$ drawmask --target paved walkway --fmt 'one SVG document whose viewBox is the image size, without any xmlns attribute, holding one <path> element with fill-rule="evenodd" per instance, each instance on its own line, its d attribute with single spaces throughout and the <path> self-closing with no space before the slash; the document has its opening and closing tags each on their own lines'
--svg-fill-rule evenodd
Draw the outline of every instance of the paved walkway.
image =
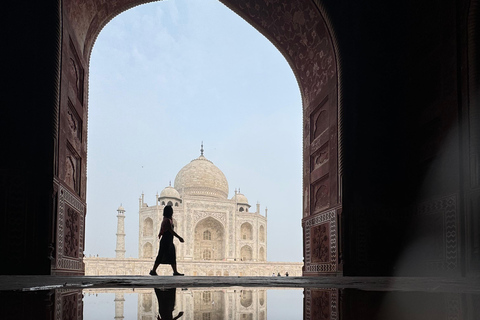
<svg viewBox="0 0 480 320">
<path fill-rule="evenodd" d="M 178 277 L 170 276 L 73 276 L 69 277 L 61 276 L 0 276 L 0 291 L 10 290 L 31 291 L 64 288 L 149 288 L 160 287 L 167 288 L 180 287 L 184 288 L 203 287 L 256 287 L 309 288 L 346 288 L 373 291 L 411 291 L 434 292 L 451 292 L 480 294 L 480 277 L 476 278 L 409 278 L 403 277 L 399 278 L 385 277 L 204 277 L 182 276 Z"/>
</svg>

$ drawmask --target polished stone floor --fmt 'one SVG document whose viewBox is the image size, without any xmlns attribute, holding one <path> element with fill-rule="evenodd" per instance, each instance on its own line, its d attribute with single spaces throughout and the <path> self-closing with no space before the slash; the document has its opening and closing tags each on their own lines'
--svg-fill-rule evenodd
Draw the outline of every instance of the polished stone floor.
<svg viewBox="0 0 480 320">
<path fill-rule="evenodd" d="M 27 291 L 43 290 L 65 288 L 71 289 L 94 288 L 153 288 L 160 287 L 171 288 L 186 287 L 190 288 L 201 287 L 229 287 L 233 286 L 254 287 L 311 288 L 322 288 L 355 289 L 374 291 L 407 291 L 442 292 L 480 294 L 480 278 L 443 278 L 387 277 L 202 277 L 184 276 L 180 277 L 168 276 L 71 276 L 67 277 L 59 276 L 0 276 L 0 291 L 12 290 Z"/>
<path fill-rule="evenodd" d="M 0 276 L 0 319 L 72 320 L 103 319 L 139 319 L 144 320 L 167 319 L 218 320 L 222 319 L 279 320 L 288 319 L 323 320 L 480 320 L 480 278 L 418 278 L 356 277 L 222 277 L 126 276 L 78 276 L 70 277 L 48 276 Z"/>
</svg>

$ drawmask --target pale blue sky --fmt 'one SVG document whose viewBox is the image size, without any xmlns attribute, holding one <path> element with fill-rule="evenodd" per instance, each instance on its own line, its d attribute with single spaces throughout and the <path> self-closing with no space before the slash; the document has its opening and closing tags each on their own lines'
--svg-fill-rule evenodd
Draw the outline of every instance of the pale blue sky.
<svg viewBox="0 0 480 320">
<path fill-rule="evenodd" d="M 138 257 L 138 198 L 144 191 L 146 203 L 155 204 L 155 194 L 173 182 L 178 171 L 193 159 L 199 156 L 200 143 L 204 140 L 205 156 L 224 172 L 229 184 L 231 198 L 235 188 L 240 187 L 254 209 L 259 200 L 262 213 L 268 206 L 268 261 L 302 261 L 302 189 L 301 96 L 293 72 L 280 52 L 262 35 L 232 11 L 216 0 L 170 0 L 143 5 L 124 12 L 105 26 L 95 44 L 90 61 L 88 139 L 86 255 L 97 255 L 111 257 L 115 256 L 116 210 L 122 202 L 126 210 L 126 257 Z"/>
</svg>

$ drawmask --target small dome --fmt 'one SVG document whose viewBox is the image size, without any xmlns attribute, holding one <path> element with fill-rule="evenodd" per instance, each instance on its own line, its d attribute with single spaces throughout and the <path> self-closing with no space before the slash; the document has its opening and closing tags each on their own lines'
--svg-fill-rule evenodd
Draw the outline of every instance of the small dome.
<svg viewBox="0 0 480 320">
<path fill-rule="evenodd" d="M 179 171 L 175 179 L 174 185 L 176 189 L 183 193 L 184 195 L 207 196 L 226 199 L 228 195 L 228 183 L 226 178 L 222 171 L 209 160 L 203 156 L 203 151 L 201 156 L 193 160 Z"/>
<path fill-rule="evenodd" d="M 235 197 L 235 194 L 232 198 L 232 201 L 233 199 L 234 201 L 236 196 L 236 200 L 238 204 L 244 204 L 248 205 L 248 200 L 245 195 L 241 194 L 242 193 L 237 193 Z"/>
<path fill-rule="evenodd" d="M 159 199 L 164 198 L 171 198 L 180 199 L 180 195 L 178 191 L 174 188 L 170 186 L 168 186 L 162 190 L 160 194 Z"/>
<path fill-rule="evenodd" d="M 125 212 L 125 210 L 123 206 L 122 205 L 118 207 L 117 211 L 121 211 Z"/>
</svg>

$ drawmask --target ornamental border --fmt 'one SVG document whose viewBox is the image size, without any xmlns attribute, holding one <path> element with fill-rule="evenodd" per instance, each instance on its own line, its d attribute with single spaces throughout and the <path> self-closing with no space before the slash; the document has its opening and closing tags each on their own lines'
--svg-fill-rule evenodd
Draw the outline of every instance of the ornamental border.
<svg viewBox="0 0 480 320">
<path fill-rule="evenodd" d="M 85 207 L 83 203 L 76 198 L 72 193 L 62 186 L 59 185 L 57 228 L 57 234 L 56 267 L 58 269 L 63 269 L 79 271 L 83 270 L 83 264 L 82 259 L 83 255 L 84 235 L 84 217 Z M 79 217 L 79 244 L 78 257 L 65 258 L 63 253 L 64 249 L 65 223 L 65 203 L 69 204 L 73 208 L 78 211 Z"/>
<path fill-rule="evenodd" d="M 337 271 L 337 223 L 336 208 L 319 214 L 305 220 L 305 272 L 325 272 L 332 273 Z M 328 263 L 312 264 L 311 255 L 312 255 L 311 248 L 311 228 L 322 224 L 329 224 L 330 234 L 330 262 Z"/>
</svg>

